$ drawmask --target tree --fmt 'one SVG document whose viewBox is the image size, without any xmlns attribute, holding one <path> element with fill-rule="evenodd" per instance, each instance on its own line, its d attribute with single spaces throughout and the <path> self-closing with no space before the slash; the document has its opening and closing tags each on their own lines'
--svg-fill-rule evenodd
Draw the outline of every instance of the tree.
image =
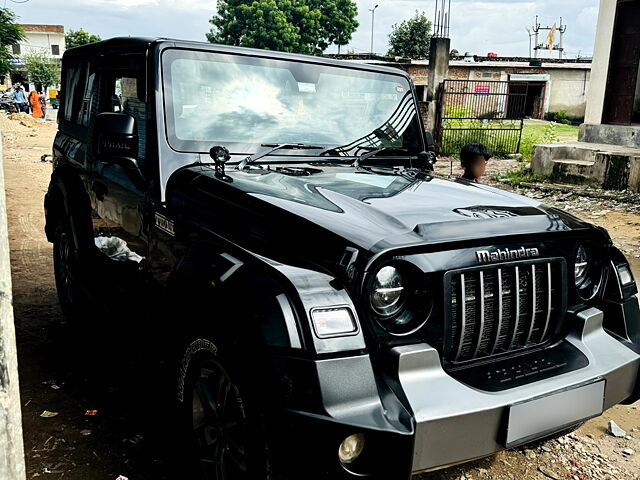
<svg viewBox="0 0 640 480">
<path fill-rule="evenodd" d="M 96 42 L 101 41 L 101 37 L 97 35 L 88 33 L 81 28 L 78 30 L 70 30 L 66 33 L 65 38 L 65 43 L 67 49 L 76 47 Z"/>
<path fill-rule="evenodd" d="M 326 50 L 330 45 L 334 44 L 338 46 L 338 50 L 343 46 L 348 45 L 351 40 L 353 34 L 359 26 L 359 22 L 356 19 L 358 13 L 357 4 L 351 0 L 321 0 L 313 2 L 313 6 L 320 11 L 322 15 L 321 24 L 322 31 L 318 44 L 318 49 L 322 51 Z"/>
<path fill-rule="evenodd" d="M 218 0 L 218 13 L 209 20 L 213 27 L 206 35 L 209 42 L 291 52 L 314 54 L 320 53 L 331 44 L 344 45 L 348 43 L 358 24 L 355 18 L 357 14 L 357 6 L 353 0 Z"/>
<path fill-rule="evenodd" d="M 60 82 L 60 73 L 61 69 L 60 62 L 41 53 L 33 53 L 25 56 L 27 72 L 30 82 L 34 84 L 39 89 L 51 86 L 56 85 Z"/>
<path fill-rule="evenodd" d="M 450 58 L 454 58 L 460 55 L 459 51 L 456 49 L 452 49 L 450 52 Z"/>
<path fill-rule="evenodd" d="M 432 23 L 427 18 L 423 11 L 420 15 L 416 9 L 415 16 L 398 24 L 393 25 L 391 34 L 389 36 L 390 49 L 388 55 L 415 59 L 428 57 L 430 44 Z"/>
<path fill-rule="evenodd" d="M 24 34 L 22 29 L 19 25 L 15 24 L 16 16 L 12 10 L 4 8 L 0 8 L 0 77 L 4 77 L 5 75 L 13 70 L 13 65 L 10 60 L 13 56 L 10 47 L 24 39 Z"/>
</svg>

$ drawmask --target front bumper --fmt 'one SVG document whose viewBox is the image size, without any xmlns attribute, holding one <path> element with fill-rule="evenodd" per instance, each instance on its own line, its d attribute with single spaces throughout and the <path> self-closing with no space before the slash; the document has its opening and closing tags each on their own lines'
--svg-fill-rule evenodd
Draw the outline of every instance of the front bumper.
<svg viewBox="0 0 640 480">
<path fill-rule="evenodd" d="M 295 371 L 290 387 L 290 400 L 284 416 L 274 420 L 273 430 L 278 432 L 273 453 L 295 479 L 304 470 L 305 478 L 328 480 L 366 478 L 384 480 L 407 480 L 415 473 L 442 468 L 493 454 L 501 450 L 560 431 L 624 400 L 635 401 L 640 394 L 637 383 L 640 366 L 640 346 L 613 337 L 603 329 L 604 314 L 598 309 L 590 309 L 576 315 L 573 321 L 575 328 L 566 340 L 588 357 L 588 366 L 499 392 L 490 392 L 471 387 L 454 378 L 443 369 L 438 351 L 426 344 L 397 347 L 391 350 L 396 365 L 385 362 L 385 373 L 376 372 L 369 355 L 301 361 L 282 357 L 274 372 Z M 547 423 L 546 430 L 509 442 L 507 436 L 509 415 L 514 405 L 523 405 L 534 426 L 538 417 Z M 353 469 L 340 463 L 337 455 L 340 442 L 353 433 L 363 433 L 367 439 L 363 461 Z M 537 403 L 537 410 L 527 410 L 526 401 L 551 398 L 551 410 L 561 401 L 572 406 L 563 410 L 576 414 L 571 423 L 550 422 L 542 404 L 548 406 L 547 400 Z M 579 387 L 591 395 L 591 407 L 597 404 L 597 411 L 580 410 L 572 403 L 577 397 L 563 394 Z M 635 320 L 640 315 L 636 302 L 632 316 Z M 298 387 L 294 378 L 305 379 Z M 295 401 L 301 391 L 300 402 Z"/>
<path fill-rule="evenodd" d="M 603 313 L 599 310 L 592 308 L 577 314 L 575 327 L 567 340 L 582 352 L 589 360 L 589 365 L 583 368 L 522 386 L 499 392 L 487 392 L 472 388 L 454 379 L 443 370 L 438 352 L 427 344 L 398 347 L 393 351 L 398 363 L 399 382 L 415 419 L 415 441 L 412 469 L 413 473 L 432 470 L 492 454 L 506 448 L 506 424 L 511 407 L 533 399 L 545 397 L 577 387 L 604 381 L 603 409 L 606 409 L 634 395 L 640 364 L 640 355 L 629 347 L 606 332 L 603 327 Z M 539 438 L 567 427 L 566 423 L 538 433 Z M 530 436 L 520 442 L 512 442 L 508 446 L 532 440 L 537 436 Z M 572 423 L 577 423 L 584 418 L 578 418 Z M 563 401 L 560 394 L 557 401 Z"/>
</svg>

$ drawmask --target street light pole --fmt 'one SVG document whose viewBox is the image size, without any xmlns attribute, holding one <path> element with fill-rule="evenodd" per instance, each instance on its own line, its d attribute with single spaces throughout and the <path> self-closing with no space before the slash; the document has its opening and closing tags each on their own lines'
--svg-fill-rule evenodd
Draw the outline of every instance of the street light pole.
<svg viewBox="0 0 640 480">
<path fill-rule="evenodd" d="M 372 13 L 371 35 L 371 45 L 370 52 L 372 56 L 374 52 L 373 48 L 374 36 L 374 25 L 375 11 L 378 7 L 380 5 L 376 4 L 373 8 L 368 10 Z"/>
</svg>

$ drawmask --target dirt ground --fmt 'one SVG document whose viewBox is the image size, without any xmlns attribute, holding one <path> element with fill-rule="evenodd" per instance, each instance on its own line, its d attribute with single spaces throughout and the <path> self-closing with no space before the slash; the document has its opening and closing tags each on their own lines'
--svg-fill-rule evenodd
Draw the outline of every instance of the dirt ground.
<svg viewBox="0 0 640 480">
<path fill-rule="evenodd" d="M 126 368 L 127 360 L 135 359 L 132 347 L 120 339 L 102 336 L 107 329 L 86 327 L 86 338 L 99 338 L 106 347 L 95 351 L 90 358 L 85 355 L 90 348 L 73 336 L 63 323 L 54 285 L 50 245 L 46 241 L 43 231 L 43 200 L 52 166 L 39 158 L 50 151 L 57 124 L 21 118 L 14 120 L 0 117 L 3 138 L 16 329 L 17 333 L 25 446 L 28 478 L 106 480 L 125 474 L 130 480 L 176 478 L 168 474 L 166 468 L 168 453 L 160 448 L 165 411 L 142 394 L 139 379 Z M 420 476 L 420 480 L 511 479 L 640 479 L 640 406 L 617 406 L 585 424 L 573 434 L 521 449 L 501 453 L 494 457 Z M 522 190 L 526 194 L 543 197 L 546 203 L 575 206 L 573 213 L 605 227 L 633 262 L 636 278 L 640 278 L 640 216 L 633 205 L 611 205 L 606 200 L 568 201 L 565 193 L 546 193 L 535 190 Z M 606 432 L 608 420 L 613 420 L 628 433 L 627 438 L 615 438 Z M 507 163 L 493 164 L 490 170 L 510 168 Z M 87 415 L 87 410 L 97 410 L 96 415 Z M 57 414 L 47 417 L 45 411 Z"/>
</svg>

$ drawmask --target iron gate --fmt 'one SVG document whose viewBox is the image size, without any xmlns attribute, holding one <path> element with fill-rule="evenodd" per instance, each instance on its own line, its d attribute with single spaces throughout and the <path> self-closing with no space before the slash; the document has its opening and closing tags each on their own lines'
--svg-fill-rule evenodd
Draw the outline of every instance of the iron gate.
<svg viewBox="0 0 640 480">
<path fill-rule="evenodd" d="M 469 142 L 480 142 L 492 150 L 497 157 L 519 152 L 527 96 L 528 84 L 518 82 L 470 80 L 445 80 L 440 91 L 436 121 L 437 129 L 435 137 L 439 155 L 457 155 L 462 147 Z"/>
</svg>

